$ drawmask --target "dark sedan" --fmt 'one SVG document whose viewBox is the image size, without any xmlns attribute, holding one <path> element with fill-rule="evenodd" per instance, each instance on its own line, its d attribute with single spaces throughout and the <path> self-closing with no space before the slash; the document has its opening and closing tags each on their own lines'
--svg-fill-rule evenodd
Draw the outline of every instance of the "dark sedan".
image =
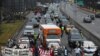
<svg viewBox="0 0 100 56">
<path fill-rule="evenodd" d="M 95 15 L 96 18 L 100 18 L 100 13 L 98 13 L 96 14 Z"/>
<path fill-rule="evenodd" d="M 94 15 L 90 15 L 90 18 L 93 20 L 95 20 L 95 16 Z"/>
</svg>

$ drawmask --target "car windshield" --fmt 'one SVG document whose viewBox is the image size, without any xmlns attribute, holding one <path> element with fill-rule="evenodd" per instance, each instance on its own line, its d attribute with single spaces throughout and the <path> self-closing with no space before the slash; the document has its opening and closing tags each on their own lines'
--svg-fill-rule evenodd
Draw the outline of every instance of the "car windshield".
<svg viewBox="0 0 100 56">
<path fill-rule="evenodd" d="M 28 44 L 29 42 L 28 38 L 26 37 L 22 38 L 21 37 L 20 42 L 23 44 Z"/>
<path fill-rule="evenodd" d="M 32 30 L 32 28 L 27 28 L 24 30 Z"/>
<path fill-rule="evenodd" d="M 27 41 L 21 41 L 22 44 L 29 44 L 29 42 Z"/>
<path fill-rule="evenodd" d="M 82 38 L 80 34 L 78 33 L 76 34 L 72 34 L 71 36 L 71 40 L 74 41 L 82 41 Z"/>
<path fill-rule="evenodd" d="M 88 17 L 85 17 L 85 19 L 90 20 L 92 18 Z"/>
<path fill-rule="evenodd" d="M 61 38 L 57 35 L 49 35 L 48 34 L 47 39 L 58 39 Z"/>
<path fill-rule="evenodd" d="M 71 32 L 71 34 L 79 34 L 79 31 L 76 29 L 72 29 Z"/>
</svg>

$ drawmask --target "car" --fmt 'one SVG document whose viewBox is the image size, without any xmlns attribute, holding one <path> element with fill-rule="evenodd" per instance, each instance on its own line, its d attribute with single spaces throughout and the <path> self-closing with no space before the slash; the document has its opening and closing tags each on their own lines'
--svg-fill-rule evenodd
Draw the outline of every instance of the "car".
<svg viewBox="0 0 100 56">
<path fill-rule="evenodd" d="M 95 20 L 95 16 L 94 15 L 90 15 L 90 18 L 93 20 Z"/>
<path fill-rule="evenodd" d="M 68 20 L 66 19 L 61 19 L 61 21 L 63 25 L 63 26 L 67 26 L 68 22 Z"/>
<path fill-rule="evenodd" d="M 30 46 L 29 38 L 27 37 L 22 37 L 18 39 L 18 43 L 20 48 L 29 48 Z"/>
<path fill-rule="evenodd" d="M 30 36 L 34 35 L 34 30 L 32 25 L 26 25 L 24 30 L 23 31 L 23 35 L 25 36 L 29 36 L 32 35 Z"/>
<path fill-rule="evenodd" d="M 96 13 L 95 16 L 96 18 L 100 18 L 100 13 Z"/>
<path fill-rule="evenodd" d="M 88 16 L 84 18 L 83 21 L 85 23 L 91 23 L 92 21 L 92 19 Z"/>
<path fill-rule="evenodd" d="M 39 27 L 39 22 L 36 22 L 38 21 L 34 18 L 33 18 L 29 20 L 29 24 L 33 25 L 34 28 Z"/>
<path fill-rule="evenodd" d="M 83 40 L 82 36 L 79 31 L 78 29 L 74 28 L 70 31 L 70 34 L 68 36 L 68 43 L 71 48 L 76 48 L 77 46 L 81 47 Z"/>
<path fill-rule="evenodd" d="M 74 26 L 75 25 L 71 25 L 69 24 L 67 25 L 65 30 L 66 34 L 68 34 Z"/>
<path fill-rule="evenodd" d="M 93 56 L 93 55 L 97 49 L 97 46 L 91 41 L 86 40 L 84 41 L 83 42 L 83 46 L 82 46 L 84 54 L 85 55 L 91 56 L 89 55 Z"/>
</svg>

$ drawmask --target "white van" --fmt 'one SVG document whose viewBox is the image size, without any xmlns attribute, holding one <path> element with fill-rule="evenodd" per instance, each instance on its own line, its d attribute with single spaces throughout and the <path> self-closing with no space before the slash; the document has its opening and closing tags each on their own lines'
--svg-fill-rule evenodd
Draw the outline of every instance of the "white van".
<svg viewBox="0 0 100 56">
<path fill-rule="evenodd" d="M 83 41 L 83 48 L 84 56 L 93 56 L 94 52 L 97 50 L 97 46 L 91 41 Z"/>
</svg>

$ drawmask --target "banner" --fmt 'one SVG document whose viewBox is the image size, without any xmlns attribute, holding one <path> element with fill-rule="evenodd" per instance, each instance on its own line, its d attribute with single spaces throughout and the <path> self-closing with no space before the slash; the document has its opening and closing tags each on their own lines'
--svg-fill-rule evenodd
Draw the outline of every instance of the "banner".
<svg viewBox="0 0 100 56">
<path fill-rule="evenodd" d="M 49 49 L 50 50 L 45 50 L 41 48 L 39 48 L 39 56 L 53 56 L 53 50 Z"/>
<path fill-rule="evenodd" d="M 32 56 L 32 53 L 30 49 L 19 49 L 7 48 L 5 46 L 5 50 L 2 51 L 5 52 L 1 55 L 6 56 Z"/>
</svg>

